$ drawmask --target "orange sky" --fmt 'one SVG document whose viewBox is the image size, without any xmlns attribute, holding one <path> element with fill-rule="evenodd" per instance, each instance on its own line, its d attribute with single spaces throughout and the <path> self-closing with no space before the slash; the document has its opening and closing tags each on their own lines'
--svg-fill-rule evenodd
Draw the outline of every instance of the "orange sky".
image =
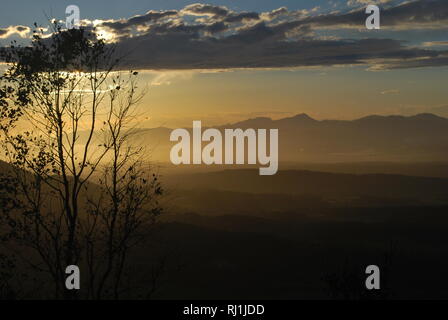
<svg viewBox="0 0 448 320">
<path fill-rule="evenodd" d="M 140 107 L 142 114 L 142 127 L 154 127 L 161 126 L 174 127 L 191 126 L 192 120 L 202 120 L 207 125 L 217 125 L 262 116 L 280 118 L 299 113 L 306 113 L 318 119 L 351 119 L 372 114 L 400 114 L 409 115 L 425 112 L 433 112 L 443 116 L 448 116 L 448 92 L 446 88 L 446 76 L 448 68 L 430 69 L 420 69 L 372 72 L 359 67 L 343 68 L 324 68 L 288 70 L 239 70 L 223 72 L 173 71 L 152 73 L 148 71 L 140 73 L 140 82 L 149 89 Z"/>
</svg>

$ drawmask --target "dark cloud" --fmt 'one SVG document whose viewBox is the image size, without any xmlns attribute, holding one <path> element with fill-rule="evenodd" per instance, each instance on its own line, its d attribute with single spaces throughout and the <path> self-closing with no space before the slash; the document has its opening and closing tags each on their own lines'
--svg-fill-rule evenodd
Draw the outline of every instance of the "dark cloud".
<svg viewBox="0 0 448 320">
<path fill-rule="evenodd" d="M 228 29 L 228 25 L 222 22 L 216 22 L 208 24 L 197 24 L 191 25 L 181 22 L 172 23 L 174 22 L 167 22 L 167 23 L 155 25 L 151 27 L 149 34 L 157 35 L 172 34 L 187 34 L 192 39 L 196 39 L 200 37 L 202 33 L 214 34 L 220 32 L 224 31 Z"/>
<path fill-rule="evenodd" d="M 380 64 L 385 68 L 398 68 L 401 64 L 410 67 L 419 67 L 419 62 L 430 67 L 432 60 L 447 64 L 446 57 L 447 52 L 404 47 L 400 41 L 385 39 L 351 40 L 329 40 L 307 39 L 292 41 L 281 41 L 278 35 L 266 25 L 259 25 L 243 33 L 220 39 L 211 37 L 194 39 L 187 34 L 174 33 L 162 35 L 149 34 L 141 37 L 126 39 L 117 46 L 118 51 L 126 54 L 125 67 L 148 69 L 216 69 L 239 68 L 272 68 L 318 66 Z M 388 60 L 394 62 L 387 65 Z"/>
<path fill-rule="evenodd" d="M 282 8 L 260 14 L 252 12 L 233 12 L 225 7 L 201 4 L 192 4 L 181 10 L 182 14 L 204 15 L 210 17 L 201 22 L 192 24 L 177 21 L 154 24 L 147 33 L 130 38 L 122 38 L 116 45 L 119 52 L 127 57 L 125 61 L 128 67 L 151 69 L 216 69 L 239 68 L 268 68 L 341 65 L 369 65 L 374 69 L 412 68 L 448 65 L 446 51 L 439 51 L 428 48 L 409 47 L 401 41 L 388 39 L 321 39 L 314 34 L 313 29 L 317 26 L 331 27 L 348 26 L 364 27 L 366 16 L 364 9 L 346 13 L 333 13 L 309 17 L 303 16 L 303 12 L 292 12 Z M 417 24 L 435 24 L 447 19 L 448 0 L 418 0 L 382 10 L 382 25 L 395 26 L 413 22 Z M 233 26 L 245 21 L 252 23 L 237 27 Z"/>
<path fill-rule="evenodd" d="M 121 56 L 125 56 L 125 66 L 137 69 L 218 69 L 241 68 L 267 68 L 346 65 L 369 65 L 374 69 L 410 68 L 448 65 L 447 51 L 438 51 L 431 47 L 411 47 L 404 42 L 388 39 L 339 39 L 328 37 L 323 37 L 315 31 L 317 26 L 335 30 L 341 26 L 364 27 L 366 15 L 363 9 L 345 13 L 333 13 L 314 16 L 309 16 L 306 11 L 288 11 L 285 7 L 268 12 L 235 12 L 225 7 L 195 3 L 179 11 L 150 11 L 143 15 L 115 21 L 106 21 L 96 26 L 100 29 L 106 28 L 113 33 L 117 51 Z M 382 10 L 382 26 L 405 26 L 411 24 L 429 27 L 440 27 L 448 19 L 448 0 L 418 0 L 403 3 L 394 7 L 388 7 Z M 0 28 L 0 38 L 7 33 Z"/>
<path fill-rule="evenodd" d="M 399 27 L 408 28 L 414 26 L 417 28 L 423 27 L 426 25 L 432 27 L 446 27 L 448 20 L 448 0 L 418 0 L 404 3 L 398 6 L 385 8 L 381 10 L 381 27 Z M 303 20 L 302 23 L 311 23 L 320 26 L 344 26 L 363 27 L 366 16 L 364 8 L 352 12 L 344 14 L 337 13 L 315 16 Z"/>
<path fill-rule="evenodd" d="M 224 17 L 228 15 L 230 11 L 225 7 L 223 6 L 217 6 L 206 4 L 196 3 L 186 6 L 182 11 L 185 13 L 196 15 L 212 15 L 216 17 Z"/>
<path fill-rule="evenodd" d="M 414 24 L 418 25 L 419 24 L 442 24 L 445 28 L 448 21 L 448 1 L 444 0 L 420 0 L 417 1 L 406 3 L 399 6 L 390 8 L 382 13 L 382 22 L 387 26 L 398 26 L 401 24 L 406 24 L 410 25 Z"/>
<path fill-rule="evenodd" d="M 143 15 L 138 15 L 130 18 L 126 20 L 121 20 L 110 22 L 105 22 L 101 25 L 116 31 L 120 31 L 127 30 L 133 27 L 143 26 L 150 22 L 154 22 L 162 18 L 175 16 L 179 13 L 175 10 L 171 10 L 167 11 L 149 11 Z"/>
<path fill-rule="evenodd" d="M 259 20 L 260 18 L 259 14 L 255 12 L 244 12 L 240 13 L 233 13 L 228 15 L 223 21 L 230 23 L 238 23 L 243 21 L 244 20 Z"/>
</svg>

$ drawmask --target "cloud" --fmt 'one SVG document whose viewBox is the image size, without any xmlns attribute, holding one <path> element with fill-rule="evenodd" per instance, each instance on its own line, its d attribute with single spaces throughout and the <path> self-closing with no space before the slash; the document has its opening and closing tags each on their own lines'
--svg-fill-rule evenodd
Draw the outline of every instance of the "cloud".
<svg viewBox="0 0 448 320">
<path fill-rule="evenodd" d="M 313 36 L 313 32 L 309 25 L 305 25 L 300 21 L 289 21 L 270 25 L 263 21 L 253 25 L 239 28 L 238 32 L 219 37 L 201 34 L 201 32 L 210 31 L 211 25 L 164 24 L 153 28 L 152 31 L 140 36 L 129 38 L 124 38 L 116 45 L 117 51 L 126 56 L 127 67 L 149 69 L 220 69 L 243 68 L 273 68 L 371 64 L 377 70 L 407 67 L 415 67 L 445 64 L 447 51 L 432 50 L 428 48 L 408 47 L 401 41 L 389 39 L 322 39 Z"/>
<path fill-rule="evenodd" d="M 287 15 L 288 13 L 288 9 L 285 7 L 281 7 L 270 12 L 266 12 L 261 14 L 261 16 L 264 20 L 268 20 L 269 21 L 281 16 Z"/>
<path fill-rule="evenodd" d="M 206 15 L 218 17 L 225 17 L 230 12 L 226 7 L 222 6 L 216 6 L 207 4 L 196 3 L 187 6 L 181 11 L 185 14 L 196 15 L 200 16 L 202 15 Z"/>
<path fill-rule="evenodd" d="M 235 12 L 224 6 L 194 3 L 178 11 L 149 11 L 145 15 L 97 24 L 96 28 L 108 28 L 114 35 L 118 52 L 127 57 L 125 66 L 134 68 L 160 70 L 256 68 L 273 68 L 370 64 L 370 70 L 377 70 L 445 65 L 447 51 L 438 51 L 427 46 L 419 47 L 408 47 L 402 41 L 387 39 L 345 39 L 315 34 L 317 29 L 360 28 L 364 28 L 366 16 L 363 8 L 346 13 L 335 12 L 326 14 L 315 15 L 305 10 L 291 11 L 283 7 L 267 12 Z M 393 26 L 397 27 L 409 24 L 435 28 L 448 20 L 448 0 L 420 0 L 406 2 L 382 10 L 382 27 Z"/>
<path fill-rule="evenodd" d="M 424 42 L 423 45 L 425 47 L 443 46 L 448 46 L 448 41 L 431 41 L 429 42 Z"/>
<path fill-rule="evenodd" d="M 375 64 L 369 70 L 376 71 L 397 69 L 423 68 L 432 67 L 439 67 L 448 66 L 448 51 L 444 51 L 436 54 L 438 56 L 428 57 L 420 57 L 399 61 L 395 61 L 393 60 Z"/>
<path fill-rule="evenodd" d="M 444 0 L 415 0 L 403 2 L 398 5 L 381 9 L 381 28 L 408 29 L 419 29 L 424 28 L 443 29 L 447 27 L 448 19 L 448 1 Z M 310 17 L 303 22 L 312 24 L 319 27 L 336 27 L 336 26 L 348 28 L 364 28 L 364 23 L 366 15 L 364 7 L 345 13 L 334 13 L 326 14 Z"/>
<path fill-rule="evenodd" d="M 368 65 L 370 70 L 377 70 L 442 66 L 448 65 L 448 52 L 427 43 L 417 47 L 396 39 L 378 38 L 378 33 L 373 39 L 357 38 L 344 39 L 342 34 L 323 34 L 324 29 L 335 31 L 341 28 L 365 28 L 366 15 L 363 8 L 341 13 L 337 12 L 318 14 L 316 10 L 301 10 L 291 11 L 283 7 L 267 12 L 237 12 L 223 6 L 197 3 L 186 6 L 182 10 L 151 11 L 125 19 L 83 21 L 84 27 L 94 30 L 115 47 L 118 54 L 125 57 L 123 61 L 123 68 L 154 70 L 226 69 L 247 68 L 283 68 L 314 67 L 344 65 Z M 382 10 L 382 27 L 403 28 L 408 25 L 414 28 L 446 28 L 448 20 L 448 0 L 415 0 L 389 6 Z"/>
<path fill-rule="evenodd" d="M 154 23 L 165 18 L 170 17 L 174 17 L 178 15 L 178 11 L 174 10 L 160 11 L 156 11 L 152 10 L 143 15 L 137 15 L 132 17 L 128 19 L 112 20 L 101 23 L 97 23 L 96 26 L 98 26 L 102 29 L 106 28 L 111 32 L 117 34 L 121 34 L 121 36 L 130 35 L 134 28 L 138 30 L 138 29 L 143 27 L 143 30 L 146 30 L 146 26 L 151 23 Z"/>
<path fill-rule="evenodd" d="M 443 29 L 447 28 L 448 18 L 448 1 L 444 0 L 418 0 L 402 1 L 396 5 L 390 5 L 396 1 L 390 0 L 354 0 L 352 1 L 364 6 L 346 13 L 335 12 L 317 15 L 309 16 L 310 12 L 304 11 L 289 12 L 286 8 L 280 8 L 269 13 L 266 15 L 285 16 L 290 16 L 296 14 L 297 22 L 304 24 L 311 24 L 315 27 L 333 27 L 364 28 L 366 18 L 365 5 L 370 4 L 389 4 L 388 6 L 381 9 L 381 28 L 411 29 L 428 28 L 439 29 Z M 316 11 L 315 8 L 312 12 Z"/>
<path fill-rule="evenodd" d="M 157 72 L 152 80 L 151 79 L 150 85 L 153 86 L 158 86 L 171 85 L 173 81 L 182 80 L 188 80 L 193 78 L 196 73 L 195 71 L 167 71 L 163 72 Z"/>
<path fill-rule="evenodd" d="M 314 28 L 325 28 L 329 29 L 346 28 L 364 29 L 366 16 L 364 7 L 343 13 L 337 12 L 315 15 L 310 15 L 317 12 L 316 8 L 310 11 L 306 10 L 289 11 L 286 7 L 282 7 L 268 12 L 235 12 L 223 6 L 196 3 L 187 6 L 179 11 L 174 10 L 160 11 L 152 10 L 143 15 L 138 15 L 127 19 L 109 20 L 95 26 L 112 29 L 119 36 L 129 36 L 133 28 L 139 28 L 144 32 L 151 32 L 151 27 L 157 33 L 161 25 L 182 26 L 198 31 L 202 30 L 217 33 L 229 31 L 236 32 L 240 24 L 249 26 L 259 22 L 275 23 L 292 22 L 297 26 L 310 26 Z M 389 6 L 381 10 L 381 28 L 407 29 L 430 28 L 446 28 L 448 20 L 448 0 L 414 0 L 402 2 L 394 6 Z M 372 3 L 390 3 L 390 0 L 352 0 L 359 4 Z M 194 19 L 189 19 L 190 15 Z"/>
<path fill-rule="evenodd" d="M 28 33 L 30 33 L 31 29 L 30 28 L 26 26 L 19 25 L 17 26 L 10 26 L 6 28 L 0 28 L 0 38 L 4 39 L 9 37 L 15 34 L 19 35 L 22 39 L 23 38 L 27 37 Z"/>
<path fill-rule="evenodd" d="M 245 20 L 258 20 L 260 19 L 260 15 L 258 13 L 254 12 L 244 12 L 240 13 L 232 13 L 228 15 L 223 20 L 224 22 L 233 23 L 237 23 L 241 22 Z"/>
</svg>

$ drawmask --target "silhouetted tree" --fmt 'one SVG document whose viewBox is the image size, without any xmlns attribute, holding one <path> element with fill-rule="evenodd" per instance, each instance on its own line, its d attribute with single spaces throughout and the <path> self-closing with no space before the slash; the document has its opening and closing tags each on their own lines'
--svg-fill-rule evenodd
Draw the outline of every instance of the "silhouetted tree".
<svg viewBox="0 0 448 320">
<path fill-rule="evenodd" d="M 143 149 L 132 146 L 129 139 L 132 134 L 135 121 L 135 107 L 145 93 L 137 90 L 137 71 L 118 71 L 119 62 L 112 48 L 89 31 L 82 29 L 63 30 L 55 23 L 52 37 L 46 38 L 40 30 L 34 32 L 32 45 L 28 47 L 12 46 L 2 51 L 3 60 L 8 63 L 8 69 L 0 78 L 0 127 L 5 156 L 11 167 L 3 173 L 0 190 L 4 206 L 0 209 L 2 238 L 4 245 L 19 253 L 24 252 L 20 256 L 34 269 L 51 275 L 55 298 L 75 298 L 79 295 L 65 289 L 65 268 L 69 265 L 77 265 L 81 267 L 85 298 L 119 298 L 129 250 L 143 238 L 147 228 L 161 212 L 157 199 L 163 193 L 157 178 L 144 164 Z"/>
</svg>

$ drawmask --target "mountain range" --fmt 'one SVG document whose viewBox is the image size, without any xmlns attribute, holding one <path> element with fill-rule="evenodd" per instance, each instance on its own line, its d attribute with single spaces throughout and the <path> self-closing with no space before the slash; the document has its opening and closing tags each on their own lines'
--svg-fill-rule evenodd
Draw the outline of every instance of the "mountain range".
<svg viewBox="0 0 448 320">
<path fill-rule="evenodd" d="M 331 162 L 382 161 L 403 161 L 407 162 L 432 161 L 446 161 L 448 157 L 448 119 L 427 113 L 412 116 L 403 116 L 395 115 L 387 116 L 373 115 L 354 120 L 316 120 L 305 114 L 299 114 L 295 116 L 276 120 L 264 117 L 259 117 L 225 125 L 217 128 L 223 130 L 227 128 L 256 129 L 267 129 L 274 128 L 279 130 L 279 162 L 289 161 L 302 162 L 310 161 Z M 176 142 L 170 142 L 169 137 L 172 129 L 161 127 L 149 129 L 139 129 L 134 138 L 138 144 L 149 146 L 153 160 L 164 161 L 169 161 L 169 151 Z"/>
</svg>

